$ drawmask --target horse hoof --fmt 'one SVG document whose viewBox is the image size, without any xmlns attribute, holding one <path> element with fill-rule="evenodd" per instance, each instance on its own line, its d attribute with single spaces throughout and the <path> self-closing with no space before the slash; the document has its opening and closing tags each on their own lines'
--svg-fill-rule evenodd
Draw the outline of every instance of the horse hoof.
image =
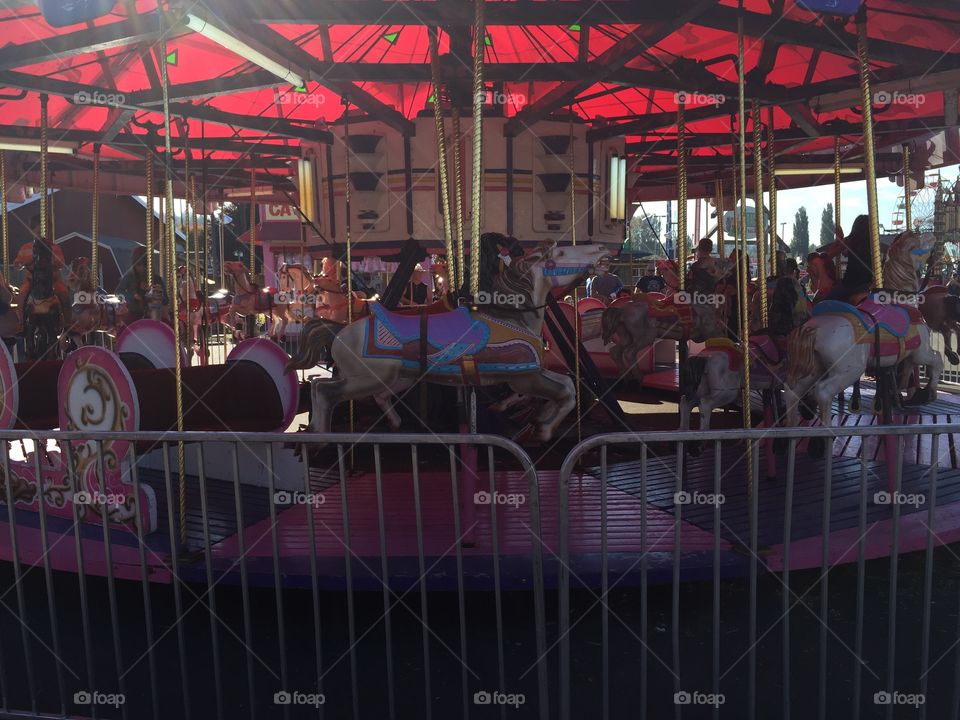
<svg viewBox="0 0 960 720">
<path fill-rule="evenodd" d="M 949 362 L 954 365 L 960 364 L 960 356 L 953 352 L 947 352 L 946 354 Z"/>
</svg>

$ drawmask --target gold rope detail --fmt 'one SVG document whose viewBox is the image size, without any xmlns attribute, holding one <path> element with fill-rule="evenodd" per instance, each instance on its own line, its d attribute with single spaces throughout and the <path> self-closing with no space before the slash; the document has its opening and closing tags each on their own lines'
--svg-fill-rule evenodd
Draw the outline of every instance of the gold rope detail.
<svg viewBox="0 0 960 720">
<path fill-rule="evenodd" d="M 154 244 L 153 237 L 154 213 L 153 174 L 154 170 L 153 157 L 154 148 L 149 147 L 147 151 L 146 164 L 146 232 L 145 236 L 146 244 L 147 276 L 147 282 L 148 286 L 153 284 L 153 262 Z"/>
<path fill-rule="evenodd" d="M 483 77 L 485 42 L 485 31 L 484 12 L 486 0 L 475 0 L 474 5 L 475 15 L 473 81 L 473 93 L 472 194 L 470 264 L 470 294 L 475 297 L 479 290 L 480 244 L 482 213 L 482 203 L 483 159 L 482 155 L 483 121 L 483 108 L 485 96 Z"/>
<path fill-rule="evenodd" d="M 96 293 L 98 286 L 99 242 L 99 194 L 100 172 L 100 145 L 96 144 L 93 151 L 92 207 L 91 230 L 91 280 L 93 292 Z"/>
<path fill-rule="evenodd" d="M 0 150 L 0 224 L 2 227 L 3 276 L 8 283 L 10 278 L 9 271 L 9 228 L 7 204 L 6 171 L 6 158 L 5 151 Z"/>
<path fill-rule="evenodd" d="M 685 290 L 685 280 L 687 269 L 687 174 L 685 136 L 685 104 L 682 93 L 678 102 L 677 117 L 677 146 L 678 168 L 678 206 L 677 249 L 679 276 L 679 290 Z"/>
<path fill-rule="evenodd" d="M 912 209 L 910 199 L 910 151 L 908 145 L 904 144 L 902 148 L 903 179 L 904 185 L 904 200 L 906 231 L 912 231 Z"/>
<path fill-rule="evenodd" d="M 454 192 L 455 206 L 454 219 L 456 231 L 456 274 L 457 278 L 456 287 L 457 293 L 462 288 L 465 282 L 464 264 L 465 260 L 464 237 L 464 220 L 463 216 L 464 204 L 464 192 L 462 176 L 462 160 L 460 112 L 455 103 L 452 109 L 452 121 L 454 140 L 453 146 L 454 154 Z"/>
<path fill-rule="evenodd" d="M 447 161 L 446 132 L 441 104 L 440 85 L 440 71 L 438 41 L 439 27 L 428 33 L 430 41 L 432 87 L 434 100 L 433 105 L 438 156 L 438 183 L 441 200 L 442 218 L 447 265 L 447 293 L 457 292 L 459 289 L 456 283 L 456 260 L 452 226 Z"/>
<path fill-rule="evenodd" d="M 777 231 L 777 202 L 776 169 L 776 154 L 774 138 L 775 134 L 774 125 L 774 110 L 772 106 L 768 110 L 767 144 L 769 188 L 768 192 L 769 196 L 771 264 L 771 275 L 779 276 L 781 269 L 779 265 L 779 245 Z"/>
<path fill-rule="evenodd" d="M 858 41 L 858 53 L 862 108 L 863 138 L 871 248 L 872 264 L 874 275 L 874 287 L 883 287 L 880 240 L 878 201 L 876 183 L 875 146 L 872 110 L 872 99 L 868 53 L 868 40 L 866 22 L 866 11 L 857 19 Z"/>
<path fill-rule="evenodd" d="M 759 101 L 755 98 L 752 102 L 753 145 L 754 191 L 755 215 L 755 228 L 757 247 L 757 257 L 761 328 L 768 326 L 768 311 L 766 285 L 766 236 L 764 230 L 763 184 L 763 155 L 761 146 L 762 140 Z"/>
</svg>

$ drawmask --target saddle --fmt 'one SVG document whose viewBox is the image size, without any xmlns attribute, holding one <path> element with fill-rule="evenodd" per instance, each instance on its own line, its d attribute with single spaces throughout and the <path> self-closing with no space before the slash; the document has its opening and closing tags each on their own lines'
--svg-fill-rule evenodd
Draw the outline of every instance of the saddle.
<svg viewBox="0 0 960 720">
<path fill-rule="evenodd" d="M 704 344 L 704 351 L 717 352 L 722 352 L 727 355 L 729 367 L 734 370 L 739 370 L 742 366 L 742 353 L 739 345 L 727 338 L 718 337 L 707 339 Z"/>
<path fill-rule="evenodd" d="M 685 329 L 691 327 L 695 324 L 694 309 L 691 304 L 677 304 L 673 296 L 661 300 L 651 294 L 642 294 L 638 297 L 647 303 L 648 309 L 648 316 L 654 319 L 663 319 L 680 323 Z"/>
<path fill-rule="evenodd" d="M 393 312 L 375 302 L 369 304 L 370 314 L 366 321 L 364 351 L 364 357 L 398 357 L 405 371 L 445 376 L 452 379 L 459 376 L 465 384 L 480 384 L 480 374 L 511 374 L 538 370 L 542 362 L 543 341 L 533 336 L 524 327 L 463 308 L 447 312 L 413 315 Z M 426 330 L 424 338 L 420 329 Z"/>
<path fill-rule="evenodd" d="M 918 309 L 909 305 L 881 304 L 871 295 L 857 307 L 838 301 L 824 301 L 814 306 L 814 317 L 826 314 L 842 314 L 852 325 L 856 333 L 858 344 L 869 343 L 871 357 L 876 357 L 878 344 L 880 355 L 902 357 L 907 350 L 912 350 L 920 345 L 920 337 L 916 327 L 924 321 Z"/>
<path fill-rule="evenodd" d="M 38 299 L 30 298 L 29 303 L 31 315 L 44 315 L 51 314 L 59 310 L 59 300 L 55 294 L 54 296 Z"/>
<path fill-rule="evenodd" d="M 757 362 L 762 366 L 767 366 L 778 365 L 784 358 L 783 350 L 780 345 L 774 337 L 768 334 L 761 335 L 753 335 L 749 337 L 750 351 L 750 355 L 753 361 Z"/>
</svg>

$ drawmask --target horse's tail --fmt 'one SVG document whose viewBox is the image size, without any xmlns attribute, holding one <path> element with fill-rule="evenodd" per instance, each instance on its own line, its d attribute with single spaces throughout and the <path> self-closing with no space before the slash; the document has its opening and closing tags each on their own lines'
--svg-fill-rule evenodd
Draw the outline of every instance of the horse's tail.
<svg viewBox="0 0 960 720">
<path fill-rule="evenodd" d="M 621 321 L 623 311 L 621 308 L 609 307 L 602 312 L 601 321 L 602 338 L 605 345 L 609 343 L 616 332 Z"/>
<path fill-rule="evenodd" d="M 788 384 L 792 386 L 796 384 L 800 378 L 807 377 L 815 374 L 818 368 L 815 351 L 816 332 L 818 328 L 812 323 L 807 323 L 791 331 L 787 339 L 787 362 L 786 367 Z"/>
<path fill-rule="evenodd" d="M 311 320 L 304 324 L 300 336 L 297 352 L 286 365 L 285 371 L 311 368 L 321 363 L 329 360 L 333 341 L 344 325 L 318 318 Z"/>
</svg>

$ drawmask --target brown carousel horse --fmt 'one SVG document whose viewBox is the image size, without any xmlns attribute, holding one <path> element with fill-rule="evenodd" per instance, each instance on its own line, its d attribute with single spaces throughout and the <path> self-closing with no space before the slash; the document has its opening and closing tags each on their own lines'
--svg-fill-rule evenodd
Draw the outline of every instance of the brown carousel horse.
<svg viewBox="0 0 960 720">
<path fill-rule="evenodd" d="M 612 306 L 604 311 L 601 322 L 603 342 L 617 341 L 610 354 L 622 372 L 636 371 L 636 364 L 634 360 L 641 351 L 660 339 L 701 342 L 725 335 L 725 327 L 720 311 L 722 303 L 717 295 L 701 299 L 699 292 L 676 294 L 666 300 L 660 300 L 658 296 L 643 293 L 636 295 L 633 301 L 618 307 Z M 729 260 L 717 259 L 704 271 L 711 277 L 714 285 L 730 272 L 732 265 Z"/>
<path fill-rule="evenodd" d="M 344 324 L 348 322 L 347 301 L 343 287 L 342 272 L 345 267 L 343 263 L 333 258 L 324 257 L 322 261 L 321 273 L 314 277 L 314 284 L 316 289 L 317 301 L 315 312 L 316 317 Z M 367 305 L 364 301 L 364 293 L 353 291 L 353 317 L 357 318 L 365 314 Z"/>
<path fill-rule="evenodd" d="M 234 293 L 231 305 L 225 316 L 226 321 L 234 330 L 235 340 L 241 340 L 256 336 L 256 315 L 264 314 L 271 318 L 271 330 L 282 324 L 285 326 L 284 318 L 285 308 L 275 307 L 272 288 L 262 287 L 250 281 L 246 265 L 238 261 L 228 261 L 223 263 L 223 270 L 233 281 Z"/>
<path fill-rule="evenodd" d="M 203 322 L 203 315 L 202 298 L 198 292 L 196 286 L 187 266 L 182 265 L 177 268 L 178 311 L 182 342 L 187 349 L 188 365 L 194 354 L 199 354 L 201 346 L 201 326 Z"/>
<path fill-rule="evenodd" d="M 127 305 L 122 297 L 100 294 L 93 284 L 89 258 L 79 257 L 72 260 L 66 283 L 72 297 L 70 320 L 59 338 L 61 352 L 65 353 L 70 346 L 79 347 L 87 343 L 88 336 L 95 331 L 115 332 L 126 323 L 128 315 Z"/>
</svg>

